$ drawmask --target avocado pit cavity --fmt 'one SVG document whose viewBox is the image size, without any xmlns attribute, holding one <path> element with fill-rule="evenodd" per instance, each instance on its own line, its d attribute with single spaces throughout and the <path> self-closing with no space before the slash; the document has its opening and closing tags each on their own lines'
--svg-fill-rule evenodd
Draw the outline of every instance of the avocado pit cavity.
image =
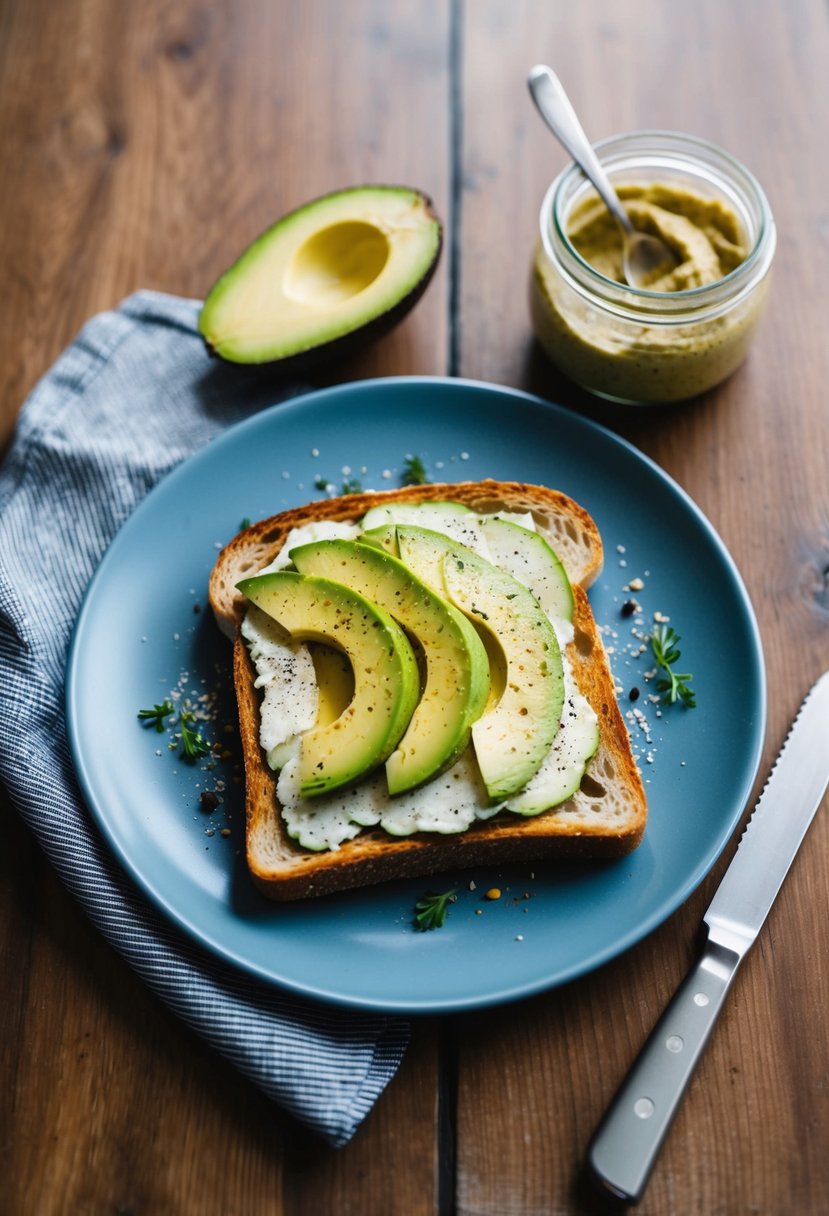
<svg viewBox="0 0 829 1216">
<path fill-rule="evenodd" d="M 385 233 L 372 223 L 360 221 L 345 221 L 316 232 L 298 248 L 288 267 L 284 282 L 284 296 L 307 306 L 322 308 L 335 306 L 356 296 L 377 279 L 388 262 L 390 251 L 389 241 Z"/>
</svg>

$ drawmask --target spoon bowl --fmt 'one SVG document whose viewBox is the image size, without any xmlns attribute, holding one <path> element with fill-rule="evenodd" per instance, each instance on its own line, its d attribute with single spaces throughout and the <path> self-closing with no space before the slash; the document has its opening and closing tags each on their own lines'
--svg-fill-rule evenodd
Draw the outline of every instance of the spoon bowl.
<svg viewBox="0 0 829 1216">
<path fill-rule="evenodd" d="M 638 289 L 646 289 L 658 278 L 671 272 L 678 264 L 679 260 L 674 251 L 660 238 L 636 229 L 603 169 L 556 74 L 546 65 L 538 65 L 529 72 L 528 83 L 531 95 L 542 117 L 556 137 L 584 173 L 620 226 L 623 239 L 623 271 L 627 284 Z"/>
<path fill-rule="evenodd" d="M 623 271 L 626 281 L 629 285 L 639 289 L 646 289 L 663 275 L 669 274 L 679 263 L 679 259 L 666 243 L 659 238 L 636 229 L 632 225 L 625 231 L 623 250 Z"/>
</svg>

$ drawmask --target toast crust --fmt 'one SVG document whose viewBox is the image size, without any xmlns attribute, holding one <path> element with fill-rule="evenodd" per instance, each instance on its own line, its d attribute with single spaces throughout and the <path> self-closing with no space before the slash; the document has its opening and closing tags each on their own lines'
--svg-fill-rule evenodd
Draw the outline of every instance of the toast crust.
<svg viewBox="0 0 829 1216">
<path fill-rule="evenodd" d="M 431 875 L 447 869 L 544 859 L 606 859 L 622 856 L 639 846 L 645 827 L 648 809 L 641 777 L 632 754 L 626 725 L 619 709 L 609 663 L 582 584 L 593 580 L 601 566 L 601 540 L 592 518 L 564 494 L 519 483 L 487 482 L 432 485 L 325 500 L 261 521 L 234 538 L 219 557 L 210 586 L 211 605 L 223 630 L 234 635 L 234 674 L 246 784 L 246 856 L 253 882 L 266 897 L 281 901 L 301 899 L 402 878 Z M 600 743 L 578 791 L 563 804 L 530 819 L 505 811 L 454 836 L 420 832 L 408 837 L 392 837 L 381 828 L 367 828 L 335 850 L 314 853 L 298 845 L 287 835 L 276 794 L 277 775 L 269 768 L 259 741 L 259 695 L 254 685 L 255 669 L 238 627 L 244 603 L 235 591 L 235 581 L 272 561 L 292 527 L 318 519 L 358 520 L 369 508 L 385 501 L 412 502 L 441 500 L 461 501 L 477 510 L 531 510 L 539 523 L 553 515 L 565 520 L 586 547 L 579 578 L 574 579 L 574 638 L 566 650 L 578 688 L 590 703 L 599 721 Z"/>
</svg>

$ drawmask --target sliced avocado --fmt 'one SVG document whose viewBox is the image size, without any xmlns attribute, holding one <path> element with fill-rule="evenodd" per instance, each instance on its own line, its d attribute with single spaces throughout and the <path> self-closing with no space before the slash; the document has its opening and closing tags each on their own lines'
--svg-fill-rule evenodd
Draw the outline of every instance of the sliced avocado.
<svg viewBox="0 0 829 1216">
<path fill-rule="evenodd" d="M 468 744 L 473 723 L 485 709 L 489 688 L 489 666 L 484 646 L 467 617 L 425 585 L 404 564 L 380 548 L 343 540 L 323 540 L 291 549 L 290 557 L 299 572 L 343 583 L 387 611 L 413 636 L 423 653 L 425 672 L 421 698 L 402 739 L 385 763 L 389 794 L 396 795 L 425 783 L 455 761 Z"/>
<path fill-rule="evenodd" d="M 235 363 L 291 362 L 291 368 L 349 350 L 391 328 L 409 311 L 425 289 L 438 263 L 442 240 L 442 226 L 425 194 L 403 187 L 365 186 L 342 190 L 317 199 L 282 217 L 253 243 L 209 291 L 200 315 L 199 329 L 211 351 Z"/>
<path fill-rule="evenodd" d="M 369 545 L 384 550 L 395 557 L 399 557 L 399 550 L 395 524 L 385 524 L 363 532 L 356 538 L 358 543 Z"/>
<path fill-rule="evenodd" d="M 573 687 L 568 689 L 565 685 L 566 703 L 561 726 L 539 769 L 521 792 L 507 802 L 508 810 L 528 817 L 537 815 L 565 801 L 573 795 L 580 786 L 586 767 L 599 745 L 600 735 L 597 717 L 586 699 Z"/>
<path fill-rule="evenodd" d="M 500 701 L 473 725 L 472 735 L 476 756 L 491 801 L 499 802 L 523 789 L 541 766 L 559 728 L 564 701 L 563 661 L 555 632 L 546 614 L 530 591 L 513 577 L 471 552 L 461 554 L 450 552 L 443 560 L 444 577 L 450 600 L 469 615 L 479 618 L 501 646 L 506 662 L 506 684 Z"/>
<path fill-rule="evenodd" d="M 394 529 L 400 558 L 415 574 L 418 578 L 429 586 L 444 598 L 449 598 L 443 572 L 443 560 L 446 554 L 458 548 L 458 544 L 443 533 L 423 527 L 406 524 L 399 524 Z"/>
<path fill-rule="evenodd" d="M 335 721 L 319 723 L 301 735 L 299 759 L 300 790 L 304 796 L 318 795 L 348 785 L 387 760 L 407 728 L 419 696 L 419 675 L 415 656 L 405 634 L 389 614 L 348 588 L 321 578 L 307 577 L 292 571 L 280 571 L 241 580 L 238 589 L 297 640 L 322 642 L 345 652 L 354 674 L 354 695 L 349 705 Z"/>
<path fill-rule="evenodd" d="M 507 571 L 520 582 L 530 589 L 548 615 L 557 620 L 573 621 L 573 595 L 570 581 L 558 556 L 541 535 L 504 518 L 490 517 L 483 521 L 482 530 L 490 550 L 494 564 Z"/>
<path fill-rule="evenodd" d="M 420 503 L 392 503 L 380 505 L 370 509 L 363 518 L 360 525 L 364 534 L 375 532 L 384 525 L 389 526 L 400 524 L 417 526 L 435 531 L 463 544 L 474 545 L 481 533 L 479 516 L 471 509 L 463 504 L 448 501 L 428 501 Z"/>
<path fill-rule="evenodd" d="M 308 647 L 314 667 L 319 701 L 316 725 L 326 725 L 336 720 L 345 710 L 353 698 L 354 692 L 354 675 L 349 662 L 344 652 L 326 645 L 311 642 Z"/>
<path fill-rule="evenodd" d="M 472 737 L 478 764 L 491 801 L 500 802 L 521 791 L 540 768 L 559 728 L 564 700 L 564 674 L 560 648 L 549 618 L 526 586 L 476 553 L 437 533 L 400 524 L 397 529 L 401 558 L 428 584 L 438 589 L 480 627 L 490 633 L 503 653 L 507 671 L 502 697 L 473 724 Z"/>
</svg>

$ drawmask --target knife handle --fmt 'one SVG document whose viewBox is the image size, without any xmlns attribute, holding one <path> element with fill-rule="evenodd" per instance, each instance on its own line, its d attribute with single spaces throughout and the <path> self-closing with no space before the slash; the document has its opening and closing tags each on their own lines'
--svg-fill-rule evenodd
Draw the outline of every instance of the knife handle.
<svg viewBox="0 0 829 1216">
<path fill-rule="evenodd" d="M 647 1040 L 596 1131 L 588 1149 L 588 1163 L 593 1179 L 607 1192 L 634 1205 L 641 1198 L 663 1142 L 716 1021 L 742 955 L 709 941 L 701 958 L 684 980 Z"/>
</svg>

